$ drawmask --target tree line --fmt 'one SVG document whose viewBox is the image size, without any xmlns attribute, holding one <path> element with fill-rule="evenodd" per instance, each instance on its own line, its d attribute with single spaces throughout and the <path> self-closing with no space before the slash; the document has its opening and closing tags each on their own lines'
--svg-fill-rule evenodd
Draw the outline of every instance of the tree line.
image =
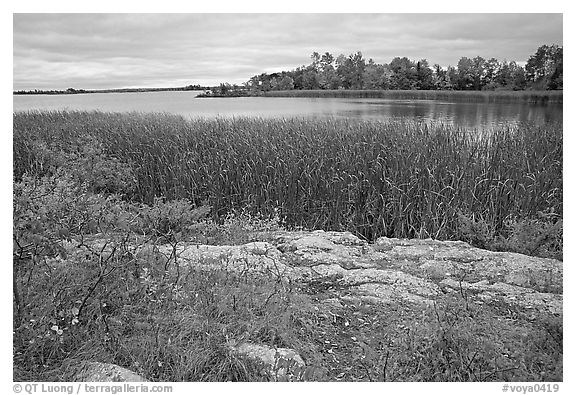
<svg viewBox="0 0 576 395">
<path fill-rule="evenodd" d="M 513 61 L 500 61 L 494 58 L 487 60 L 479 56 L 472 58 L 462 57 L 455 66 L 444 68 L 437 64 L 430 66 L 426 59 L 415 61 L 405 57 L 396 57 L 388 64 L 378 64 L 371 58 L 367 62 L 360 51 L 346 56 L 342 54 L 336 57 L 326 51 L 322 56 L 317 52 L 312 53 L 310 64 L 292 70 L 268 74 L 264 73 L 252 77 L 244 84 L 244 88 L 251 91 L 340 89 L 369 90 L 529 90 L 561 90 L 563 86 L 563 48 L 556 45 L 542 45 L 527 61 L 526 65 L 522 66 Z"/>
<path fill-rule="evenodd" d="M 203 86 L 197 84 L 195 85 L 189 85 L 184 87 L 152 88 L 124 88 L 102 89 L 81 89 L 69 88 L 65 90 L 41 90 L 37 89 L 31 90 L 23 90 L 13 91 L 13 94 L 18 95 L 32 95 L 36 94 L 51 95 L 74 94 L 95 93 L 121 93 L 144 92 L 176 91 L 189 91 L 210 89 L 209 87 Z"/>
</svg>

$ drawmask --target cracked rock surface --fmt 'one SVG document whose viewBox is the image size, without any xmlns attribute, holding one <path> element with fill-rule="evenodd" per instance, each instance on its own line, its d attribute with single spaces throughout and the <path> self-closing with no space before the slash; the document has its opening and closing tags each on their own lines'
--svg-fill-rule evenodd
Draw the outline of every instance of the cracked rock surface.
<svg viewBox="0 0 576 395">
<path fill-rule="evenodd" d="M 380 238 L 371 245 L 348 232 L 302 231 L 298 232 L 282 232 L 274 235 L 270 240 L 231 246 L 189 245 L 181 244 L 176 249 L 176 256 L 180 265 L 191 265 L 204 270 L 223 269 L 246 275 L 257 276 L 269 276 L 284 281 L 295 281 L 339 289 L 339 299 L 384 304 L 405 303 L 422 307 L 429 306 L 448 292 L 464 292 L 471 302 L 486 303 L 495 302 L 523 309 L 539 309 L 558 315 L 562 315 L 562 262 L 551 259 L 532 257 L 510 252 L 493 252 L 472 247 L 465 242 L 406 239 Z M 156 252 L 169 256 L 174 252 L 170 246 L 160 246 Z M 140 254 L 149 254 L 154 252 L 143 249 Z"/>
<path fill-rule="evenodd" d="M 242 343 L 231 348 L 240 355 L 256 361 L 263 365 L 268 372 L 269 377 L 274 381 L 277 381 L 283 377 L 290 375 L 298 374 L 306 365 L 300 355 L 292 349 L 284 348 L 273 348 L 268 346 L 249 343 Z"/>
</svg>

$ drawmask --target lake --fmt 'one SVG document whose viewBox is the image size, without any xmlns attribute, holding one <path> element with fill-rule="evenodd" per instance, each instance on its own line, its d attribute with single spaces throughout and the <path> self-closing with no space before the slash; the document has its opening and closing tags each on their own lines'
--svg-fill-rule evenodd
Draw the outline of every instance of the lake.
<svg viewBox="0 0 576 395">
<path fill-rule="evenodd" d="M 166 112 L 178 114 L 188 117 L 204 117 L 255 116 L 265 118 L 290 117 L 348 117 L 360 119 L 385 120 L 396 120 L 404 118 L 427 122 L 441 122 L 468 128 L 485 128 L 507 123 L 528 122 L 543 123 L 554 120 L 562 120 L 562 104 L 490 103 L 468 103 L 433 100 L 408 100 L 353 98 L 282 98 L 260 97 L 222 98 L 197 98 L 199 91 L 183 92 L 97 93 L 93 94 L 58 95 L 13 95 L 13 111 L 42 110 L 98 110 L 112 112 Z"/>
</svg>

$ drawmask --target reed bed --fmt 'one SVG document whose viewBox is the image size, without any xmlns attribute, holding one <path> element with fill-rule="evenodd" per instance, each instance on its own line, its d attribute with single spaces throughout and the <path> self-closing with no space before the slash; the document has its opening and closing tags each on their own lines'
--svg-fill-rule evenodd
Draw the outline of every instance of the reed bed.
<svg viewBox="0 0 576 395">
<path fill-rule="evenodd" d="M 242 210 L 272 216 L 276 209 L 289 225 L 318 229 L 349 230 L 370 240 L 380 236 L 454 238 L 458 230 L 458 216 L 463 215 L 483 220 L 497 231 L 511 218 L 529 218 L 543 212 L 562 214 L 562 123 L 550 123 L 543 125 L 512 125 L 485 131 L 473 131 L 442 124 L 426 124 L 409 121 L 399 122 L 384 122 L 343 119 L 265 119 L 251 118 L 186 120 L 181 117 L 165 114 L 130 114 L 91 112 L 27 112 L 13 114 L 14 175 L 17 180 L 25 173 L 39 175 L 51 172 L 63 162 L 60 158 L 80 152 L 86 145 L 100 147 L 104 156 L 118 160 L 133 172 L 137 184 L 128 198 L 150 204 L 158 195 L 170 199 L 188 199 L 198 205 L 208 202 L 213 208 L 213 214 L 220 219 L 230 211 Z"/>
<path fill-rule="evenodd" d="M 431 90 L 427 91 L 421 90 L 289 90 L 287 91 L 270 91 L 260 93 L 264 96 L 269 97 L 302 97 L 325 98 L 329 97 L 340 98 L 379 98 L 397 100 L 444 100 L 458 102 L 473 102 L 522 103 L 557 103 L 561 104 L 563 101 L 563 91 L 439 91 Z"/>
</svg>

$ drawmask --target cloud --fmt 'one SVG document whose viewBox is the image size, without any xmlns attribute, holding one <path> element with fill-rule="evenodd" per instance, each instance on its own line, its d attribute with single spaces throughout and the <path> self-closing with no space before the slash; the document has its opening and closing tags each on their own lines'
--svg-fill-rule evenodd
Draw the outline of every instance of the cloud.
<svg viewBox="0 0 576 395">
<path fill-rule="evenodd" d="M 428 59 L 430 64 L 455 65 L 461 56 L 479 56 L 523 62 L 542 44 L 562 44 L 562 14 L 14 14 L 13 89 L 30 89 L 101 88 L 135 86 L 172 86 L 196 83 L 212 85 L 221 82 L 240 83 L 264 71 L 289 70 L 310 62 L 309 56 L 313 51 L 349 54 L 358 51 L 380 63 L 388 63 L 394 56 L 406 56 L 413 59 Z"/>
</svg>

